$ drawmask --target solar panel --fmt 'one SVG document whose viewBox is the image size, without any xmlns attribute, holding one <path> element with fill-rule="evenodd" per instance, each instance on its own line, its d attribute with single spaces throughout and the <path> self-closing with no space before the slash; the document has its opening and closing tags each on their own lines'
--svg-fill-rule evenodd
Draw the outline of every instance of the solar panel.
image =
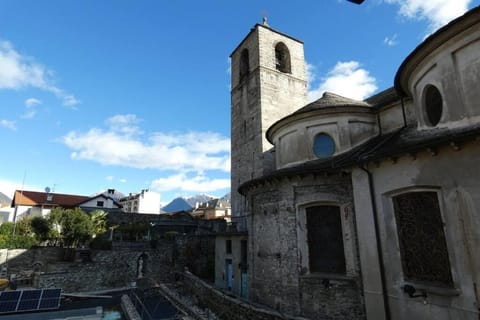
<svg viewBox="0 0 480 320">
<path fill-rule="evenodd" d="M 16 310 L 17 304 L 17 302 L 8 301 L 6 302 L 0 302 L 0 313 L 12 312 Z"/>
<path fill-rule="evenodd" d="M 61 289 L 43 289 L 42 299 L 45 298 L 56 298 L 60 297 L 61 291 Z"/>
<path fill-rule="evenodd" d="M 60 307 L 61 289 L 39 289 L 41 290 L 5 291 L 0 293 L 0 314 L 5 313 L 12 313 L 39 310 L 57 309 Z"/>
<path fill-rule="evenodd" d="M 21 294 L 21 291 L 3 291 L 0 297 L 0 302 L 3 301 L 17 301 Z"/>
</svg>

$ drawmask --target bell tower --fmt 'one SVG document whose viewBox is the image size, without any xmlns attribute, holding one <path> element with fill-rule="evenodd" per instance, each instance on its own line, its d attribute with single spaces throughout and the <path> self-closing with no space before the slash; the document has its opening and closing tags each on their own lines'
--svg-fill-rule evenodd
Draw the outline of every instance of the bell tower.
<svg viewBox="0 0 480 320">
<path fill-rule="evenodd" d="M 265 134 L 268 128 L 275 122 L 307 104 L 307 86 L 303 42 L 275 30 L 268 26 L 265 19 L 263 24 L 256 24 L 231 54 L 231 181 L 232 219 L 244 230 L 244 218 L 247 213 L 246 199 L 237 191 L 239 186 L 245 182 L 262 176 L 274 170 L 275 163 L 271 145 L 267 140 Z"/>
</svg>

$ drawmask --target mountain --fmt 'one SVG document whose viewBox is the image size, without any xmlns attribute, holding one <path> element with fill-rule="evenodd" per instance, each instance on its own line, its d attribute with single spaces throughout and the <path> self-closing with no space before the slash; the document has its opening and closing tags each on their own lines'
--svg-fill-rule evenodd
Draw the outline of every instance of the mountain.
<svg viewBox="0 0 480 320">
<path fill-rule="evenodd" d="M 215 198 L 215 197 L 210 196 L 205 194 L 199 194 L 186 199 L 187 203 L 193 208 L 195 208 L 197 203 L 199 204 L 200 203 L 206 202 Z"/>
<path fill-rule="evenodd" d="M 11 199 L 7 196 L 1 192 L 0 193 L 0 207 L 7 207 L 11 205 L 11 203 L 12 199 Z"/>
<path fill-rule="evenodd" d="M 224 196 L 220 198 L 220 200 L 224 200 L 230 202 L 231 200 L 231 192 L 228 193 L 224 195 Z"/>
<path fill-rule="evenodd" d="M 185 198 L 179 197 L 174 199 L 171 202 L 165 206 L 161 208 L 163 212 L 169 213 L 170 212 L 185 211 L 189 211 L 193 209 L 193 206 L 190 205 Z"/>
</svg>

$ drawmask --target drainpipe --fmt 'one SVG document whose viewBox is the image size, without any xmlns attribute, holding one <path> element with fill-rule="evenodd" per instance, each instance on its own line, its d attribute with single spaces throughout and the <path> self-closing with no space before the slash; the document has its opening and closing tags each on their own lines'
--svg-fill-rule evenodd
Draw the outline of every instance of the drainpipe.
<svg viewBox="0 0 480 320">
<path fill-rule="evenodd" d="M 379 221 L 377 206 L 375 196 L 375 190 L 371 171 L 369 171 L 366 167 L 364 162 L 358 167 L 361 169 L 367 174 L 369 187 L 369 191 L 373 214 L 375 232 L 376 244 L 376 248 L 378 253 L 382 290 L 383 303 L 384 305 L 386 320 L 391 320 L 391 314 L 390 307 L 388 299 L 388 294 L 386 281 L 385 268 L 383 256 L 379 226 L 378 219 Z M 403 121 L 403 125 L 400 130 L 404 129 L 407 125 L 406 115 L 404 102 L 404 98 L 400 97 L 401 103 Z M 380 121 L 380 117 L 378 113 L 377 118 L 379 128 L 379 132 L 378 136 L 382 136 L 382 129 Z M 386 142 L 385 140 L 382 144 Z"/>
<path fill-rule="evenodd" d="M 379 264 L 381 280 L 382 290 L 383 303 L 385 311 L 386 320 L 391 320 L 391 315 L 390 308 L 388 298 L 388 294 L 386 286 L 386 279 L 384 262 L 380 234 L 378 219 L 378 214 L 374 192 L 374 185 L 372 177 L 372 173 L 363 164 L 359 166 L 363 171 L 367 173 L 368 180 L 369 186 L 369 191 L 373 213 L 374 224 L 375 232 L 376 245 L 379 259 Z"/>
</svg>

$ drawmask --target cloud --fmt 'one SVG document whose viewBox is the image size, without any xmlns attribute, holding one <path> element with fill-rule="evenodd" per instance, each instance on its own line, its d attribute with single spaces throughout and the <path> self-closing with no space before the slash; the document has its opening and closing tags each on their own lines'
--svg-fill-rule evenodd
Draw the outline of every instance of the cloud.
<svg viewBox="0 0 480 320">
<path fill-rule="evenodd" d="M 370 75 L 368 71 L 362 68 L 359 62 L 355 61 L 350 61 L 346 62 L 338 62 L 327 74 L 316 88 L 309 91 L 309 100 L 313 101 L 321 97 L 325 91 L 327 91 L 353 99 L 362 100 L 369 96 L 377 90 L 376 79 Z"/>
<path fill-rule="evenodd" d="M 108 181 L 113 181 L 114 177 L 115 176 L 113 176 L 109 175 L 111 176 L 107 176 L 104 178 Z"/>
<path fill-rule="evenodd" d="M 128 181 L 126 179 L 122 178 L 118 180 L 120 181 L 118 182 L 125 183 Z"/>
<path fill-rule="evenodd" d="M 1 192 L 10 198 L 13 199 L 14 194 L 15 190 L 21 190 L 22 188 L 22 184 L 24 190 L 37 191 L 43 191 L 42 187 L 30 185 L 27 184 L 23 185 L 22 182 L 16 182 L 8 180 L 0 180 L 0 192 Z"/>
<path fill-rule="evenodd" d="M 398 34 L 394 34 L 394 35 L 390 37 L 386 36 L 383 42 L 388 46 L 393 47 L 391 46 L 395 46 L 399 43 L 398 40 Z"/>
<path fill-rule="evenodd" d="M 140 121 L 133 115 L 118 115 L 107 119 L 108 129 L 93 128 L 86 132 L 71 131 L 61 138 L 61 142 L 72 150 L 71 158 L 78 160 L 89 160 L 105 165 L 112 165 L 143 169 L 194 171 L 199 172 L 207 170 L 218 170 L 229 172 L 230 168 L 230 139 L 217 133 L 211 132 L 166 133 L 156 132 L 145 135 L 133 123 Z"/>
<path fill-rule="evenodd" d="M 317 69 L 316 71 L 316 66 L 307 62 L 306 63 L 306 71 L 307 83 L 311 84 L 312 83 L 316 80 L 316 75 Z"/>
<path fill-rule="evenodd" d="M 37 109 L 36 111 L 35 107 L 43 103 L 39 100 L 35 98 L 27 98 L 24 103 L 27 109 L 25 113 L 22 116 L 21 114 L 21 118 L 26 119 L 30 119 L 34 118 L 37 113 Z"/>
<path fill-rule="evenodd" d="M 0 127 L 3 127 L 9 129 L 13 131 L 15 131 L 17 130 L 16 126 L 16 122 L 14 121 L 7 120 L 3 119 L 0 119 Z"/>
<path fill-rule="evenodd" d="M 161 178 L 154 180 L 151 184 L 150 188 L 160 192 L 165 191 L 176 190 L 180 190 L 184 192 L 210 192 L 218 190 L 230 188 L 230 179 L 211 179 L 202 174 L 197 175 L 193 177 L 189 177 L 184 173 L 180 173 L 165 178 Z"/>
<path fill-rule="evenodd" d="M 29 98 L 25 100 L 25 106 L 28 108 L 34 107 L 34 106 L 42 104 L 43 103 L 39 100 L 35 98 Z"/>
<path fill-rule="evenodd" d="M 16 51 L 10 42 L 0 40 L 0 89 L 20 90 L 27 87 L 31 87 L 43 90 L 53 94 L 62 101 L 64 106 L 72 108 L 80 102 L 73 95 L 54 85 L 51 78 L 54 72 L 48 69 L 42 65 L 36 62 L 30 57 L 23 56 Z"/>
<path fill-rule="evenodd" d="M 466 12 L 468 9 L 468 5 L 473 1 L 469 0 L 432 0 L 428 1 L 422 0 L 385 0 L 387 3 L 400 5 L 399 14 L 410 19 L 421 20 L 428 20 L 429 24 L 429 32 L 433 32 L 450 21 Z"/>
</svg>

